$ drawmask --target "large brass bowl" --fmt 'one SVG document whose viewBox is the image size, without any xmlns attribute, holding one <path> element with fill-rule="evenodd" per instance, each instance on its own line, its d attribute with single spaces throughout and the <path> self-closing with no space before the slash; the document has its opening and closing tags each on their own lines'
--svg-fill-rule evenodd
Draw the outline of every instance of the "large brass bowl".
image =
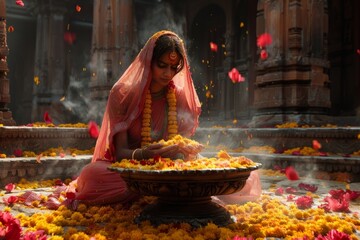
<svg viewBox="0 0 360 240">
<path fill-rule="evenodd" d="M 218 195 L 224 195 L 234 193 L 242 189 L 251 172 L 262 166 L 258 162 L 256 166 L 245 168 L 192 170 L 181 171 L 175 170 L 135 170 L 123 168 L 109 167 L 110 170 L 118 172 L 127 184 L 128 188 L 133 191 L 143 195 L 154 196 L 158 196 L 157 203 L 146 206 L 136 219 L 136 223 L 145 220 L 150 220 L 151 224 L 158 225 L 164 223 L 174 223 L 187 222 L 196 227 L 206 225 L 209 221 L 221 226 L 227 225 L 232 222 L 230 215 L 222 206 L 211 201 L 211 196 Z"/>
</svg>

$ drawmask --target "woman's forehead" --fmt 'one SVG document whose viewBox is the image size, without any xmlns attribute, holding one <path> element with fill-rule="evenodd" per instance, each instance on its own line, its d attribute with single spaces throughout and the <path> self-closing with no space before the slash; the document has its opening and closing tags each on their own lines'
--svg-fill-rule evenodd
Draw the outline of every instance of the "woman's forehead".
<svg viewBox="0 0 360 240">
<path fill-rule="evenodd" d="M 175 51 L 168 51 L 166 52 L 161 56 L 159 60 L 167 64 L 172 65 L 178 65 L 180 61 L 180 57 L 179 53 L 178 53 Z"/>
</svg>

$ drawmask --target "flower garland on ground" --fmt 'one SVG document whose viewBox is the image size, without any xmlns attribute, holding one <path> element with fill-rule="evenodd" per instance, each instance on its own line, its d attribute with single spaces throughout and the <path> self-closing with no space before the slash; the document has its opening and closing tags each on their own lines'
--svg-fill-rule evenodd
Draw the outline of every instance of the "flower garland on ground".
<svg viewBox="0 0 360 240">
<path fill-rule="evenodd" d="M 177 135 L 178 131 L 177 116 L 176 103 L 175 86 L 173 81 L 169 82 L 166 96 L 168 104 L 168 124 L 167 128 L 168 132 L 168 137 L 169 139 Z M 146 145 L 150 144 L 152 140 L 151 137 L 151 112 L 152 114 L 151 106 L 152 100 L 150 90 L 146 90 L 145 103 L 142 117 L 143 117 L 142 121 L 141 136 L 142 136 L 141 147 L 145 147 Z"/>
<path fill-rule="evenodd" d="M 15 217 L 10 214 L 11 207 L 5 207 L 0 213 L 0 230 L 6 226 L 7 231 L 11 230 L 13 234 L 17 234 L 22 237 L 13 239 L 21 239 L 77 240 L 88 239 L 104 240 L 119 239 L 152 239 L 156 240 L 181 239 L 198 240 L 202 239 L 217 240 L 262 239 L 267 238 L 335 240 L 341 238 L 334 238 L 330 236 L 341 236 L 345 239 L 358 239 L 356 232 L 360 232 L 360 219 L 358 213 L 339 214 L 329 213 L 323 209 L 310 207 L 302 209 L 293 203 L 285 203 L 280 199 L 274 199 L 270 194 L 263 194 L 259 200 L 241 205 L 226 205 L 225 207 L 234 218 L 236 222 L 225 227 L 221 227 L 211 223 L 203 227 L 194 229 L 188 223 L 174 224 L 162 224 L 158 226 L 152 226 L 149 221 L 145 221 L 138 225 L 132 221 L 145 206 L 157 199 L 153 197 L 143 197 L 128 208 L 124 208 L 121 204 L 109 206 L 87 206 L 81 203 L 75 211 L 62 206 L 50 212 L 40 210 L 30 216 L 20 212 Z M 35 236 L 38 238 L 24 238 L 27 236 Z M 38 208 L 32 204 L 31 208 Z M 3 219 L 9 219 L 6 223 Z"/>
</svg>

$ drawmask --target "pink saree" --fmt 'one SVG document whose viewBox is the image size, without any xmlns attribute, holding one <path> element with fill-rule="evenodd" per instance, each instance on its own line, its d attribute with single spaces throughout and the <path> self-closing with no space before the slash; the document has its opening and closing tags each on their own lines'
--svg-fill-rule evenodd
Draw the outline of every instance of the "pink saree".
<svg viewBox="0 0 360 240">
<path fill-rule="evenodd" d="M 145 91 L 149 88 L 151 79 L 151 63 L 152 55 L 156 40 L 163 34 L 176 35 L 175 33 L 168 31 L 160 31 L 152 36 L 148 41 L 132 63 L 111 89 L 104 115 L 99 136 L 97 140 L 92 162 L 83 168 L 78 178 L 69 185 L 68 191 L 75 192 L 75 200 L 81 200 L 89 204 L 106 204 L 118 202 L 125 203 L 137 197 L 136 195 L 128 190 L 125 183 L 118 173 L 108 170 L 107 167 L 116 160 L 113 139 L 115 135 L 120 132 L 127 132 L 128 136 L 129 148 L 134 149 L 140 147 L 141 135 L 141 115 L 145 100 Z M 175 75 L 173 79 L 176 89 L 178 128 L 179 134 L 188 137 L 192 136 L 198 126 L 198 120 L 201 110 L 201 106 L 193 84 L 187 58 L 188 57 L 184 56 L 184 66 L 182 70 Z M 165 118 L 165 109 L 166 103 L 164 99 L 159 99 L 152 102 L 152 119 L 153 127 L 152 131 L 160 133 L 157 140 L 163 139 L 167 139 L 167 129 L 163 129 Z M 243 201 L 239 198 L 242 197 L 252 200 L 256 199 L 261 193 L 261 185 L 259 185 L 259 177 L 256 172 L 248 182 L 241 194 L 237 193 L 220 200 L 226 203 L 228 201 Z"/>
<path fill-rule="evenodd" d="M 137 196 L 128 191 L 125 182 L 121 179 L 120 175 L 107 169 L 110 164 L 115 161 L 115 151 L 113 141 L 115 134 L 122 132 L 127 132 L 130 149 L 140 148 L 141 134 L 141 115 L 145 100 L 145 91 L 149 88 L 151 79 L 151 62 L 156 40 L 161 36 L 165 34 L 177 36 L 175 33 L 168 31 L 161 31 L 154 34 L 148 41 L 132 63 L 111 89 L 104 115 L 99 136 L 97 140 L 92 162 L 83 168 L 78 178 L 69 185 L 68 191 L 75 191 L 75 200 L 81 200 L 90 204 L 104 204 L 116 202 L 127 202 Z M 188 137 L 193 135 L 198 125 L 198 120 L 201 110 L 201 106 L 193 84 L 187 58 L 188 57 L 184 56 L 184 66 L 182 70 L 174 76 L 173 81 L 175 85 L 176 89 L 178 128 L 179 134 Z M 152 113 L 152 119 L 153 127 L 152 131 L 160 133 L 157 140 L 163 139 L 167 139 L 167 129 L 163 129 L 165 118 L 165 108 L 166 104 L 165 99 L 153 100 Z M 186 53 L 184 46 L 182 45 L 185 53 Z"/>
</svg>

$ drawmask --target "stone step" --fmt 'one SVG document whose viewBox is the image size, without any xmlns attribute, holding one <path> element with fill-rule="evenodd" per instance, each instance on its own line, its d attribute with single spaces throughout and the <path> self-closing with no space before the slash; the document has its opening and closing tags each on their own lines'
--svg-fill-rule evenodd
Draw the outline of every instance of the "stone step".
<svg viewBox="0 0 360 240">
<path fill-rule="evenodd" d="M 0 189 L 4 186 L 9 183 L 13 183 L 18 182 L 23 178 L 29 181 L 32 181 L 48 179 L 55 179 L 57 178 L 62 179 L 73 178 L 77 176 L 85 165 L 91 162 L 92 155 L 80 155 L 73 157 L 74 156 L 56 157 L 42 157 L 38 163 L 35 157 L 22 158 L 24 157 L 12 158 L 0 158 Z"/>
<path fill-rule="evenodd" d="M 312 147 L 312 141 L 316 140 L 320 142 L 322 146 L 321 151 L 336 153 L 349 154 L 360 150 L 360 141 L 358 138 L 360 131 L 360 127 L 347 127 L 327 128 L 323 127 L 305 128 L 205 128 L 199 127 L 196 132 L 193 138 L 201 143 L 210 146 L 225 146 L 233 149 L 242 147 L 244 148 L 248 148 L 252 146 L 269 146 L 273 147 L 277 150 L 282 150 L 306 146 Z"/>
</svg>

